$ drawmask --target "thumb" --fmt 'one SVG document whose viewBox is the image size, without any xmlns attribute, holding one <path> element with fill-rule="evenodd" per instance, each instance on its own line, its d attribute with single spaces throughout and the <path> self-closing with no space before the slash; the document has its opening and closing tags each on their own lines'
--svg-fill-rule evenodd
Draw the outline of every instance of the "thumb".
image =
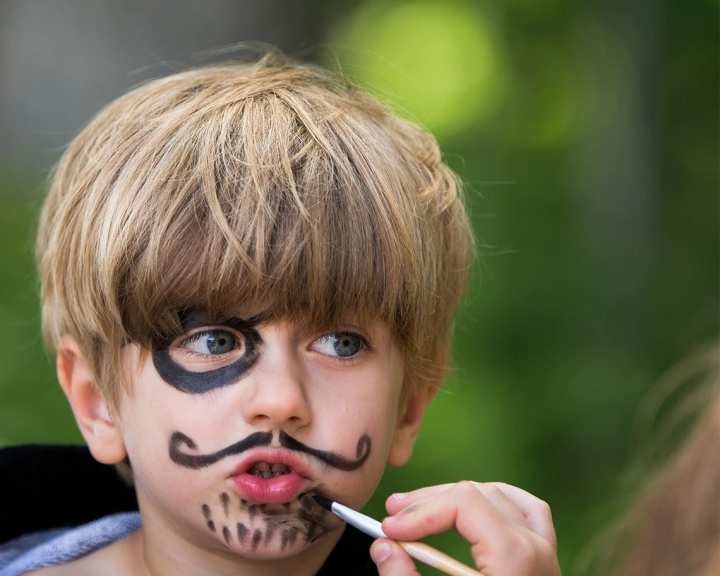
<svg viewBox="0 0 720 576">
<path fill-rule="evenodd" d="M 379 576 L 420 576 L 413 561 L 401 547 L 395 542 L 386 538 L 382 538 L 375 541 L 370 549 L 371 557 L 378 567 L 379 572 Z"/>
</svg>

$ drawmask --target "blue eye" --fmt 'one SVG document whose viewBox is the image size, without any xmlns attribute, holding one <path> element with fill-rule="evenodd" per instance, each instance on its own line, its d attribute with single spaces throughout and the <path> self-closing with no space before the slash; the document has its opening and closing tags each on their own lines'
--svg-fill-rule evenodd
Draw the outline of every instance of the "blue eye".
<svg viewBox="0 0 720 576">
<path fill-rule="evenodd" d="M 353 356 L 357 354 L 361 347 L 363 342 L 360 336 L 350 333 L 335 333 L 326 335 L 320 338 L 313 343 L 313 347 L 320 353 L 330 356 L 345 358 Z"/>
<path fill-rule="evenodd" d="M 237 339 L 233 333 L 226 330 L 216 329 L 198 333 L 192 336 L 183 342 L 184 347 L 198 354 L 209 356 L 225 354 L 234 350 L 238 347 Z"/>
<path fill-rule="evenodd" d="M 152 355 L 153 364 L 159 376 L 168 384 L 181 392 L 191 394 L 203 394 L 212 390 L 231 385 L 239 381 L 253 368 L 260 356 L 262 340 L 256 328 L 258 323 L 255 319 L 245 320 L 237 318 L 226 318 L 219 322 L 203 313 L 204 312 L 191 312 L 182 315 L 178 313 L 183 328 L 187 331 L 173 340 L 168 339 L 159 339 L 153 342 Z"/>
</svg>

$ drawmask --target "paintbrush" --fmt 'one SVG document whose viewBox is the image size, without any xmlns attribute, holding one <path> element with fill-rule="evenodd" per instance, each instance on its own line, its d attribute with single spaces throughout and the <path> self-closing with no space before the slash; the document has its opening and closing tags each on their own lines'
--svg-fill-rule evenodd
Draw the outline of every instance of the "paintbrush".
<svg viewBox="0 0 720 576">
<path fill-rule="evenodd" d="M 411 557 L 452 576 L 483 576 L 480 572 L 468 567 L 447 555 L 421 542 L 411 541 L 399 541 L 397 542 Z M 375 538 L 387 538 L 381 527 L 381 523 L 361 513 L 322 496 L 314 495 L 313 499 L 321 506 L 361 531 Z"/>
</svg>

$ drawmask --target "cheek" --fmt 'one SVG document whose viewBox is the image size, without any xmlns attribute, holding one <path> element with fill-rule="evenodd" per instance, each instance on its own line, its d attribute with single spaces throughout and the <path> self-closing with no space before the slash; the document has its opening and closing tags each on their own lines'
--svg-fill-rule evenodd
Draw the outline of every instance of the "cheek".
<svg viewBox="0 0 720 576">
<path fill-rule="evenodd" d="M 169 440 L 174 432 L 181 431 L 187 434 L 201 446 L 221 446 L 226 444 L 227 423 L 223 421 L 225 412 L 219 408 L 216 402 L 203 401 L 197 396 L 179 393 L 168 385 L 151 369 L 146 365 L 140 372 L 135 382 L 132 397 L 124 394 L 120 402 L 120 413 L 123 431 L 123 437 L 135 475 L 141 482 L 145 479 L 152 484 L 161 483 L 166 486 L 178 484 L 185 493 L 202 474 L 191 474 L 171 461 L 169 455 Z"/>
<path fill-rule="evenodd" d="M 349 457 L 355 457 L 359 438 L 366 433 L 372 441 L 370 454 L 363 466 L 353 472 L 335 472 L 326 476 L 326 485 L 329 492 L 338 500 L 351 507 L 360 508 L 365 504 L 375 490 L 385 469 L 397 422 L 400 382 L 389 382 L 384 378 L 377 381 L 365 379 L 356 383 L 356 390 L 351 394 L 333 396 L 329 394 L 321 409 L 316 411 L 315 418 L 324 421 L 322 444 Z"/>
<path fill-rule="evenodd" d="M 323 485 L 334 499 L 356 509 L 360 509 L 369 500 L 379 483 L 386 466 L 392 438 L 392 430 L 387 426 L 388 422 L 373 418 L 368 418 L 360 420 L 352 421 L 348 419 L 336 429 L 335 437 L 325 445 L 347 456 L 352 457 L 356 456 L 359 438 L 366 433 L 371 439 L 370 454 L 362 466 L 356 470 L 350 471 L 330 471 L 323 479 Z"/>
</svg>

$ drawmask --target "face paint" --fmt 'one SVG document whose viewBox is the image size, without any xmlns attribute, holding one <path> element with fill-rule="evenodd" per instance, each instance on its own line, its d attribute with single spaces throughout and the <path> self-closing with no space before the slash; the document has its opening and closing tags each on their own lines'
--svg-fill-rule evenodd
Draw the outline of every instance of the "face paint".
<svg viewBox="0 0 720 576">
<path fill-rule="evenodd" d="M 202 507 L 203 514 L 206 520 L 209 531 L 215 532 L 216 529 L 213 521 L 211 518 L 211 512 L 210 507 L 205 503 Z"/>
<path fill-rule="evenodd" d="M 229 495 L 226 493 L 222 493 L 220 496 L 225 516 L 227 518 L 229 514 L 229 510 L 230 500 Z"/>
<path fill-rule="evenodd" d="M 303 507 L 298 511 L 298 517 L 305 525 L 307 532 L 306 541 L 312 542 L 332 529 L 331 525 L 327 521 L 329 517 L 326 510 L 317 504 L 310 494 L 307 493 L 299 497 Z"/>
<path fill-rule="evenodd" d="M 262 532 L 260 529 L 256 529 L 253 534 L 251 546 L 251 550 L 255 551 L 257 548 L 262 538 Z"/>
<path fill-rule="evenodd" d="M 197 445 L 191 438 L 180 432 L 173 432 L 169 442 L 169 458 L 178 465 L 193 469 L 197 469 L 209 466 L 226 457 L 239 454 L 249 449 L 261 446 L 267 446 L 272 443 L 273 432 L 256 432 L 242 440 L 216 452 L 205 455 L 200 455 L 187 454 L 179 448 L 183 444 L 192 450 L 197 450 Z M 366 434 L 362 435 L 357 442 L 356 451 L 356 460 L 347 459 L 330 451 L 324 451 L 312 448 L 293 438 L 284 431 L 280 431 L 279 436 L 280 445 L 291 450 L 307 454 L 319 460 L 332 467 L 345 471 L 353 471 L 361 467 L 369 457 L 372 443 L 370 437 Z"/>
<path fill-rule="evenodd" d="M 193 469 L 197 469 L 209 466 L 226 457 L 239 454 L 249 449 L 261 446 L 267 446 L 272 443 L 273 432 L 256 432 L 242 440 L 216 452 L 204 455 L 187 454 L 179 448 L 183 444 L 192 450 L 197 450 L 197 445 L 191 438 L 180 432 L 173 432 L 169 442 L 169 458 L 178 465 Z M 324 451 L 312 448 L 293 438 L 284 431 L 280 431 L 279 436 L 280 445 L 291 450 L 307 454 L 319 460 L 332 467 L 345 471 L 354 471 L 363 465 L 370 455 L 372 441 L 366 433 L 359 438 L 356 449 L 356 460 L 347 459 L 330 451 Z"/>
<path fill-rule="evenodd" d="M 332 467 L 345 471 L 352 471 L 357 469 L 362 466 L 370 455 L 371 447 L 371 440 L 369 436 L 365 434 L 359 438 L 356 449 L 356 460 L 350 460 L 329 451 L 323 451 L 311 448 L 293 438 L 283 431 L 279 432 L 279 441 L 282 446 L 295 451 L 308 454 L 322 461 Z"/>
<path fill-rule="evenodd" d="M 266 446 L 270 444 L 272 440 L 272 432 L 257 432 L 250 435 L 244 439 L 217 452 L 205 455 L 198 455 L 188 454 L 180 450 L 180 445 L 184 444 L 192 450 L 197 450 L 197 446 L 193 440 L 187 436 L 179 432 L 174 432 L 171 437 L 169 444 L 169 456 L 172 461 L 179 465 L 187 468 L 196 469 L 206 467 L 217 462 L 225 457 L 239 454 L 249 449 L 261 446 Z"/>
<path fill-rule="evenodd" d="M 260 352 L 261 338 L 255 327 L 261 320 L 260 316 L 246 321 L 239 319 L 229 319 L 215 322 L 199 312 L 192 312 L 181 315 L 181 323 L 184 330 L 189 330 L 195 327 L 214 326 L 231 328 L 243 337 L 245 350 L 242 356 L 230 364 L 213 370 L 197 372 L 188 370 L 174 361 L 170 353 L 171 339 L 158 340 L 153 343 L 152 358 L 156 370 L 163 380 L 180 391 L 191 394 L 200 394 L 235 383 L 245 376 L 258 360 Z"/>
<path fill-rule="evenodd" d="M 279 539 L 281 550 L 294 546 L 298 541 L 298 536 L 306 543 L 313 542 L 322 536 L 340 527 L 341 523 L 313 500 L 312 494 L 324 494 L 324 489 L 320 486 L 308 492 L 302 493 L 295 501 L 281 505 L 273 504 L 249 505 L 240 501 L 240 506 L 230 506 L 230 496 L 226 493 L 220 493 L 219 498 L 224 513 L 227 502 L 230 515 L 226 523 L 217 528 L 210 519 L 212 516 L 211 507 L 206 504 L 202 505 L 202 513 L 210 531 L 221 536 L 226 545 L 230 546 L 235 542 L 248 547 L 255 552 L 261 545 L 267 549 L 275 539 Z M 242 518 L 243 513 L 249 514 L 250 518 Z M 239 511 L 241 518 L 235 517 Z M 253 513 L 248 509 L 253 506 Z"/>
<path fill-rule="evenodd" d="M 237 535 L 239 542 L 243 543 L 247 537 L 249 533 L 249 529 L 242 523 L 237 523 Z"/>
</svg>

